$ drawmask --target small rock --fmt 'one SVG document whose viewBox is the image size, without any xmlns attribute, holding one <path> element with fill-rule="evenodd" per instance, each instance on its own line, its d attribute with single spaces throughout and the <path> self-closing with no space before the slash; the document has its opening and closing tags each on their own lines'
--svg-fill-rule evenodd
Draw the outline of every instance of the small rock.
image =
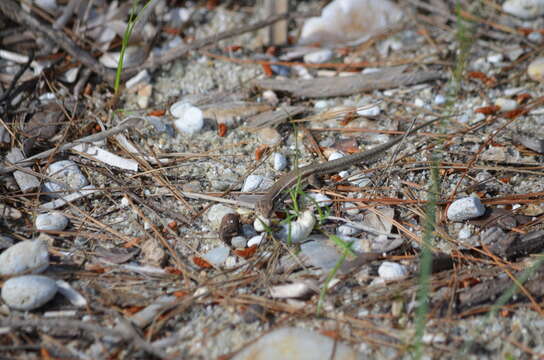
<svg viewBox="0 0 544 360">
<path fill-rule="evenodd" d="M 134 87 L 139 84 L 146 84 L 150 82 L 151 80 L 150 76 L 147 70 L 142 70 L 136 75 L 127 81 L 125 85 L 127 89 L 130 89 Z"/>
<path fill-rule="evenodd" d="M 13 246 L 14 242 L 14 240 L 10 237 L 3 235 L 0 234 L 0 250 L 2 250 L 10 247 Z"/>
<path fill-rule="evenodd" d="M 354 360 L 362 357 L 348 346 L 342 343 L 325 336 L 309 330 L 298 328 L 279 328 L 265 335 L 250 345 L 246 347 L 239 353 L 234 356 L 232 360 L 267 360 L 290 359 L 298 359 L 302 360 L 317 359 Z"/>
<path fill-rule="evenodd" d="M 418 107 L 423 107 L 425 106 L 425 102 L 420 98 L 416 98 L 414 101 L 414 105 Z"/>
<path fill-rule="evenodd" d="M 27 311 L 37 309 L 52 299 L 55 295 L 58 289 L 58 287 L 54 280 L 48 278 L 48 277 L 37 275 L 27 275 L 9 279 L 4 284 L 2 288 L 1 295 L 2 298 L 10 308 L 18 310 Z"/>
<path fill-rule="evenodd" d="M 123 59 L 123 67 L 126 68 L 137 65 L 142 62 L 143 59 L 146 55 L 144 48 L 139 46 L 130 46 L 126 48 L 126 50 Z M 115 69 L 118 67 L 120 56 L 120 52 L 106 52 L 99 58 L 99 62 L 106 67 Z"/>
<path fill-rule="evenodd" d="M 503 61 L 504 57 L 503 55 L 499 53 L 494 53 L 496 54 L 491 54 L 487 56 L 487 61 L 491 63 L 496 64 L 500 63 Z"/>
<path fill-rule="evenodd" d="M 447 216 L 450 221 L 462 221 L 475 218 L 483 215 L 486 211 L 485 207 L 481 202 L 479 198 L 473 196 L 469 196 L 461 199 L 455 200 L 449 207 L 447 211 Z"/>
<path fill-rule="evenodd" d="M 357 114 L 361 116 L 372 117 L 378 116 L 381 112 L 379 106 L 375 105 L 374 106 L 366 107 L 363 108 L 359 110 L 357 110 Z"/>
<path fill-rule="evenodd" d="M 539 57 L 535 59 L 529 64 L 527 71 L 528 74 L 531 79 L 536 81 L 543 82 L 544 80 L 544 57 Z"/>
<path fill-rule="evenodd" d="M 466 224 L 459 232 L 458 234 L 458 238 L 461 240 L 465 240 L 471 237 L 472 236 L 472 232 L 469 226 L 469 225 Z"/>
<path fill-rule="evenodd" d="M 437 94 L 434 99 L 434 103 L 437 105 L 442 105 L 446 103 L 446 99 L 443 95 Z"/>
<path fill-rule="evenodd" d="M 287 160 L 285 156 L 282 154 L 277 152 L 273 154 L 273 166 L 274 170 L 279 171 L 281 171 L 285 169 L 287 165 Z"/>
<path fill-rule="evenodd" d="M 271 146 L 275 146 L 281 142 L 281 136 L 277 130 L 273 128 L 269 127 L 265 127 L 265 128 L 260 129 L 257 131 L 257 135 L 259 139 L 259 141 L 263 144 Z"/>
<path fill-rule="evenodd" d="M 17 170 L 13 174 L 14 178 L 22 192 L 30 192 L 39 189 L 41 184 L 40 180 L 36 177 L 23 171 Z M 24 159 L 25 157 L 22 151 L 18 148 L 14 147 L 6 156 L 7 160 L 12 163 L 16 163 L 16 162 Z M 25 168 L 30 170 L 30 167 Z"/>
<path fill-rule="evenodd" d="M 407 275 L 407 269 L 402 265 L 397 263 L 385 261 L 378 267 L 378 273 L 381 279 L 389 281 L 401 279 Z"/>
<path fill-rule="evenodd" d="M 35 221 L 35 226 L 37 230 L 43 230 L 60 231 L 64 230 L 67 226 L 69 221 L 67 217 L 61 213 L 57 212 L 50 212 L 52 213 L 40 214 L 38 215 Z"/>
<path fill-rule="evenodd" d="M 244 312 L 242 316 L 243 319 L 245 323 L 252 323 L 257 321 L 261 319 L 266 319 L 266 309 L 262 306 L 258 304 L 250 304 Z"/>
<path fill-rule="evenodd" d="M 236 236 L 231 239 L 231 243 L 232 247 L 237 248 L 245 248 L 247 244 L 247 240 L 245 237 L 241 236 Z"/>
<path fill-rule="evenodd" d="M 170 107 L 170 113 L 177 119 L 174 121 L 174 125 L 179 132 L 191 135 L 199 132 L 203 128 L 204 124 L 204 119 L 203 112 L 199 108 L 194 106 L 189 103 L 182 101 L 175 103 Z"/>
<path fill-rule="evenodd" d="M 39 240 L 25 240 L 14 245 L 5 250 L 0 256 L 0 275 L 5 276 L 10 276 L 20 274 L 29 271 L 34 274 L 43 272 L 49 266 L 49 257 L 47 244 L 43 241 Z"/>
<path fill-rule="evenodd" d="M 257 175 L 252 174 L 247 177 L 244 182 L 243 186 L 241 190 L 243 192 L 251 192 L 257 190 L 263 181 L 263 176 Z"/>
<path fill-rule="evenodd" d="M 11 138 L 10 134 L 3 125 L 0 125 L 0 144 L 3 144 L 10 143 Z"/>
<path fill-rule="evenodd" d="M 267 90 L 263 92 L 262 96 L 265 101 L 271 105 L 275 105 L 278 104 L 279 100 L 275 92 L 271 90 Z"/>
<path fill-rule="evenodd" d="M 349 202 L 345 202 L 342 206 L 345 210 L 347 214 L 353 216 L 359 214 L 360 210 L 357 208 L 357 204 L 356 204 Z"/>
<path fill-rule="evenodd" d="M 268 218 L 263 217 L 259 215 L 259 216 L 256 217 L 254 221 L 253 226 L 256 232 L 263 232 L 267 230 L 267 228 L 269 228 L 271 224 L 271 220 Z"/>
<path fill-rule="evenodd" d="M 544 154 L 544 139 L 540 138 L 537 138 L 537 134 L 533 134 L 532 136 L 520 135 L 515 135 L 514 137 L 514 141 L 520 143 L 524 146 L 534 151 L 539 153 Z"/>
<path fill-rule="evenodd" d="M 534 31 L 527 35 L 527 39 L 532 42 L 535 43 L 542 43 L 543 39 L 543 35 L 540 32 Z"/>
<path fill-rule="evenodd" d="M 314 293 L 313 288 L 305 282 L 298 282 L 296 283 L 274 286 L 270 288 L 270 296 L 273 298 L 306 298 L 310 295 Z"/>
<path fill-rule="evenodd" d="M 258 246 L 261 244 L 264 239 L 266 235 L 266 233 L 262 233 L 251 238 L 247 243 L 247 247 L 251 247 L 255 245 Z"/>
<path fill-rule="evenodd" d="M 511 99 L 501 98 L 497 98 L 494 103 L 501 108 L 501 111 L 511 111 L 517 108 L 518 104 L 515 100 Z"/>
<path fill-rule="evenodd" d="M 290 223 L 283 224 L 281 231 L 277 234 L 278 238 L 286 242 L 289 241 L 293 243 L 298 243 L 303 241 L 307 239 L 313 229 L 316 222 L 314 215 L 311 211 L 308 210 L 303 212 L 297 220 Z"/>
<path fill-rule="evenodd" d="M 345 156 L 344 154 L 338 151 L 332 151 L 328 156 L 328 161 L 333 161 L 337 159 L 339 159 Z"/>
<path fill-rule="evenodd" d="M 216 204 L 211 206 L 206 215 L 211 227 L 214 231 L 218 231 L 220 229 L 220 225 L 224 216 L 228 214 L 236 214 L 235 210 L 229 207 L 222 204 Z"/>
<path fill-rule="evenodd" d="M 336 233 L 340 236 L 352 236 L 357 234 L 361 232 L 361 230 L 351 226 L 344 224 L 345 225 L 341 225 L 337 228 Z"/>
<path fill-rule="evenodd" d="M 215 266 L 222 266 L 225 262 L 229 254 L 230 250 L 228 247 L 221 246 L 213 249 L 208 252 L 202 256 L 204 260 L 205 260 L 209 263 Z"/>
<path fill-rule="evenodd" d="M 47 175 L 59 182 L 46 182 L 44 185 L 45 191 L 50 192 L 49 196 L 58 197 L 62 196 L 64 190 L 76 191 L 88 185 L 88 181 L 75 163 L 70 160 L 62 160 L 64 161 L 53 162 L 47 169 Z"/>
<path fill-rule="evenodd" d="M 231 239 L 235 236 L 239 234 L 241 229 L 240 218 L 239 214 L 235 213 L 229 213 L 222 218 L 218 233 L 221 240 L 227 244 L 231 244 Z"/>
<path fill-rule="evenodd" d="M 544 0 L 506 0 L 503 5 L 503 11 L 505 12 L 523 19 L 530 19 L 544 14 Z"/>
<path fill-rule="evenodd" d="M 148 239 L 142 244 L 141 249 L 143 257 L 142 263 L 149 266 L 154 266 L 161 267 L 166 259 L 167 255 L 165 251 L 158 241 L 154 239 Z"/>
<path fill-rule="evenodd" d="M 313 199 L 313 201 L 309 200 L 313 203 L 315 202 L 319 207 L 324 207 L 331 206 L 332 204 L 332 199 L 326 195 L 319 193 L 309 193 L 307 196 L 311 199 Z"/>
<path fill-rule="evenodd" d="M 332 59 L 333 55 L 333 51 L 329 49 L 323 49 L 316 51 L 306 54 L 303 58 L 305 63 L 310 63 L 319 64 L 327 62 Z"/>
</svg>

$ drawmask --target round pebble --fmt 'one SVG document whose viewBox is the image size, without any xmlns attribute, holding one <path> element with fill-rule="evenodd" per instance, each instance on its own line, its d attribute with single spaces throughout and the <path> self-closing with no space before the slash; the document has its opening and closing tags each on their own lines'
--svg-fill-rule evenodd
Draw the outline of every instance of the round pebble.
<svg viewBox="0 0 544 360">
<path fill-rule="evenodd" d="M 434 103 L 437 105 L 442 105 L 446 103 L 446 98 L 442 95 L 438 94 L 440 95 L 436 95 L 434 99 Z"/>
<path fill-rule="evenodd" d="M 407 275 L 407 271 L 404 266 L 397 263 L 385 261 L 378 267 L 378 273 L 380 277 L 384 280 L 397 280 Z"/>
<path fill-rule="evenodd" d="M 51 213 L 47 213 L 38 215 L 35 221 L 35 225 L 38 230 L 46 230 L 59 231 L 63 230 L 67 227 L 68 223 L 68 218 L 61 213 L 57 212 L 53 212 Z"/>
<path fill-rule="evenodd" d="M 341 158 L 345 156 L 344 154 L 338 151 L 334 151 L 330 153 L 328 157 L 328 161 L 333 161 L 337 159 Z"/>
<path fill-rule="evenodd" d="M 51 192 L 50 196 L 57 197 L 62 195 L 61 191 L 66 190 L 78 190 L 87 185 L 88 185 L 88 181 L 74 162 L 70 160 L 64 160 L 50 164 L 47 170 L 47 175 L 59 182 L 47 182 L 43 184 L 46 192 Z"/>
<path fill-rule="evenodd" d="M 204 117 L 202 111 L 198 108 L 186 102 L 179 102 L 171 105 L 170 111 L 175 118 L 174 125 L 178 131 L 182 133 L 191 135 L 199 132 L 203 128 L 204 124 Z"/>
<path fill-rule="evenodd" d="M 285 156 L 283 154 L 279 153 L 274 153 L 273 158 L 273 166 L 274 170 L 279 171 L 281 171 L 285 169 L 287 165 L 287 160 Z"/>
<path fill-rule="evenodd" d="M 309 197 L 315 201 L 319 207 L 324 207 L 333 205 L 332 204 L 332 199 L 326 195 L 319 193 L 309 193 L 308 196 Z"/>
<path fill-rule="evenodd" d="M 271 223 L 270 219 L 261 216 L 257 216 L 254 221 L 253 226 L 256 232 L 262 232 L 266 231 L 266 229 L 270 227 Z"/>
<path fill-rule="evenodd" d="M 258 189 L 263 180 L 263 176 L 257 175 L 251 174 L 253 175 L 250 175 L 246 178 L 242 187 L 242 192 L 250 192 L 254 191 Z"/>
<path fill-rule="evenodd" d="M 262 233 L 251 238 L 247 243 L 247 247 L 251 247 L 255 245 L 258 246 L 261 244 L 264 239 L 266 235 L 265 233 Z"/>
<path fill-rule="evenodd" d="M 14 245 L 5 250 L 0 256 L 0 275 L 5 276 L 9 276 L 18 274 L 29 271 L 33 273 L 41 273 L 49 266 L 49 257 L 47 244 L 41 240 L 25 240 Z"/>
<path fill-rule="evenodd" d="M 245 237 L 241 236 L 236 236 L 231 239 L 231 245 L 235 248 L 245 248 L 247 244 L 247 240 Z"/>
<path fill-rule="evenodd" d="M 58 289 L 58 287 L 54 280 L 44 276 L 36 275 L 27 275 L 9 279 L 4 284 L 2 288 L 1 295 L 2 298 L 11 309 L 26 311 L 37 309 L 52 299 L 55 295 Z"/>
<path fill-rule="evenodd" d="M 517 108 L 518 106 L 517 102 L 515 100 L 511 99 L 501 98 L 497 98 L 495 101 L 495 105 L 499 106 L 501 109 L 501 111 L 511 111 Z"/>
<path fill-rule="evenodd" d="M 544 80 L 544 57 L 540 57 L 533 60 L 528 67 L 527 71 L 528 75 L 531 79 L 536 81 L 543 82 Z"/>
</svg>

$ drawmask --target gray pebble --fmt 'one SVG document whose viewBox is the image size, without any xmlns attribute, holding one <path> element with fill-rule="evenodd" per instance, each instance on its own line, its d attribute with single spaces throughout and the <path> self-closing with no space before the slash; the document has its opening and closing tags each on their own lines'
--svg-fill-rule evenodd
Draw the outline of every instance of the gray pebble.
<svg viewBox="0 0 544 360">
<path fill-rule="evenodd" d="M 273 166 L 274 170 L 279 171 L 281 171 L 285 169 L 287 165 L 287 160 L 285 156 L 283 154 L 279 153 L 274 153 L 273 158 Z"/>
<path fill-rule="evenodd" d="M 247 244 L 247 240 L 245 237 L 241 236 L 236 236 L 231 239 L 231 245 L 235 248 L 245 248 Z"/>
<path fill-rule="evenodd" d="M 13 309 L 26 311 L 35 309 L 40 307 L 52 299 L 55 295 L 58 289 L 57 285 L 55 281 L 44 276 L 36 275 L 27 275 L 24 276 L 12 278 L 6 281 L 2 287 L 1 296 L 8 306 Z"/>
<path fill-rule="evenodd" d="M 447 211 L 447 216 L 449 220 L 454 221 L 462 221 L 470 219 L 476 218 L 483 215 L 486 211 L 485 207 L 481 202 L 479 198 L 473 196 L 469 196 L 455 201 L 450 205 Z"/>
<path fill-rule="evenodd" d="M 204 260 L 215 266 L 220 266 L 224 264 L 229 254 L 230 250 L 228 247 L 221 246 L 213 249 L 208 252 L 202 256 Z"/>
<path fill-rule="evenodd" d="M 48 182 L 44 183 L 44 188 L 46 192 L 51 192 L 50 196 L 55 197 L 62 196 L 62 193 L 58 193 L 59 191 L 68 190 L 78 190 L 87 185 L 88 185 L 88 181 L 74 162 L 69 160 L 63 160 L 50 164 L 47 170 L 47 175 L 59 182 Z"/>
<path fill-rule="evenodd" d="M 25 240 L 10 247 L 1 254 L 0 255 L 0 275 L 6 276 L 9 275 L 14 275 L 29 271 L 33 273 L 41 273 L 49 266 L 49 258 L 47 245 L 44 241 L 38 240 Z"/>
<path fill-rule="evenodd" d="M 244 192 L 250 192 L 254 191 L 258 189 L 263 180 L 263 176 L 253 174 L 248 176 L 245 180 L 241 191 Z"/>
<path fill-rule="evenodd" d="M 59 231 L 63 230 L 67 227 L 68 223 L 68 218 L 61 213 L 57 212 L 47 213 L 38 215 L 35 221 L 35 225 L 38 230 L 48 230 Z"/>
</svg>

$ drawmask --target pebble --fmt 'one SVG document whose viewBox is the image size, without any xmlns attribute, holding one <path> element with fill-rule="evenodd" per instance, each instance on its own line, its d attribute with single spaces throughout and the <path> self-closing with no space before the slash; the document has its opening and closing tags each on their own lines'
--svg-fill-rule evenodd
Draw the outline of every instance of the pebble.
<svg viewBox="0 0 544 360">
<path fill-rule="evenodd" d="M 328 272 L 335 267 L 341 257 L 337 250 L 333 246 L 327 245 L 326 241 L 314 240 L 316 241 L 310 241 L 301 245 L 301 254 L 308 263 L 315 267 L 323 269 L 324 272 Z"/>
<path fill-rule="evenodd" d="M 263 100 L 265 100 L 268 104 L 273 105 L 277 105 L 279 101 L 279 100 L 275 92 L 271 90 L 267 90 L 262 93 Z"/>
<path fill-rule="evenodd" d="M 446 103 L 446 98 L 442 95 L 438 94 L 440 95 L 436 95 L 434 99 L 434 103 L 437 105 L 442 105 Z"/>
<path fill-rule="evenodd" d="M 345 210 L 348 215 L 352 215 L 352 216 L 356 215 L 360 213 L 360 209 L 357 208 L 357 204 L 356 204 L 349 202 L 345 202 L 342 206 Z"/>
<path fill-rule="evenodd" d="M 537 134 L 533 134 L 532 136 L 520 135 L 516 135 L 514 136 L 514 140 L 520 143 L 524 146 L 530 149 L 539 153 L 544 153 L 544 139 L 540 138 L 537 137 Z"/>
<path fill-rule="evenodd" d="M 528 40 L 534 43 L 541 43 L 543 40 L 543 35 L 539 32 L 533 31 L 535 32 L 531 32 L 527 37 Z"/>
<path fill-rule="evenodd" d="M 501 111 L 511 111 L 517 108 L 518 104 L 515 100 L 511 99 L 503 98 L 497 98 L 495 101 L 495 105 L 499 106 L 501 109 Z"/>
<path fill-rule="evenodd" d="M 375 105 L 374 106 L 366 107 L 363 108 L 359 110 L 357 110 L 357 114 L 361 116 L 372 117 L 378 116 L 381 112 L 379 106 Z"/>
<path fill-rule="evenodd" d="M 282 154 L 277 152 L 273 154 L 273 166 L 274 170 L 279 171 L 280 171 L 284 170 L 287 166 L 287 160 L 285 156 Z"/>
<path fill-rule="evenodd" d="M 57 162 L 51 163 L 47 170 L 47 175 L 60 183 L 52 182 L 47 182 L 43 184 L 46 192 L 51 192 L 50 196 L 55 197 L 59 197 L 63 195 L 58 191 L 69 190 L 78 190 L 89 184 L 88 181 L 74 161 L 68 160 L 63 160 Z"/>
<path fill-rule="evenodd" d="M 247 245 L 247 247 L 251 247 L 255 245 L 258 246 L 259 246 L 265 238 L 266 234 L 267 233 L 264 233 L 257 235 L 248 240 Z"/>
<path fill-rule="evenodd" d="M 39 214 L 35 221 L 35 226 L 37 230 L 45 230 L 60 231 L 64 230 L 67 226 L 69 221 L 67 217 L 61 213 L 57 212 L 50 212 L 52 213 Z"/>
<path fill-rule="evenodd" d="M 211 264 L 215 266 L 220 266 L 224 264 L 229 254 L 230 250 L 228 247 L 223 246 L 212 249 L 208 252 L 202 256 L 202 258 Z"/>
<path fill-rule="evenodd" d="M 55 295 L 58 289 L 58 287 L 54 280 L 44 276 L 38 275 L 27 275 L 9 279 L 4 284 L 2 288 L 1 295 L 2 298 L 11 309 L 26 311 L 37 309 L 52 299 Z"/>
<path fill-rule="evenodd" d="M 536 81 L 543 82 L 544 80 L 544 57 L 540 57 L 535 59 L 529 64 L 527 71 L 528 75 L 531 79 Z"/>
<path fill-rule="evenodd" d="M 36 190 L 40 188 L 41 184 L 40 180 L 36 177 L 23 171 L 17 170 L 13 172 L 13 176 L 17 184 L 22 192 L 31 192 Z M 25 157 L 22 151 L 18 148 L 14 147 L 6 155 L 6 160 L 12 163 L 16 163 L 16 162 L 24 159 Z M 31 168 L 25 168 L 29 170 Z"/>
<path fill-rule="evenodd" d="M 41 240 L 25 240 L 14 245 L 5 250 L 0 256 L 0 275 L 5 276 L 10 276 L 29 271 L 35 274 L 43 272 L 49 266 L 49 257 L 47 244 Z"/>
<path fill-rule="evenodd" d="M 319 207 L 324 207 L 333 205 L 332 204 L 332 199 L 326 195 L 319 193 L 309 193 L 307 196 L 312 199 L 313 199 L 312 203 L 316 203 Z"/>
<path fill-rule="evenodd" d="M 273 128 L 269 127 L 265 127 L 265 128 L 260 129 L 257 131 L 257 135 L 259 139 L 259 141 L 263 144 L 271 146 L 275 146 L 281 142 L 281 136 L 277 130 Z"/>
<path fill-rule="evenodd" d="M 130 89 L 134 87 L 139 84 L 146 84 L 150 82 L 151 78 L 147 70 L 143 70 L 138 73 L 138 74 L 134 76 L 125 83 L 126 89 Z"/>
<path fill-rule="evenodd" d="M 211 227 L 214 231 L 218 231 L 220 227 L 221 222 L 224 216 L 228 214 L 232 214 L 236 213 L 234 209 L 231 208 L 222 204 L 216 204 L 212 206 L 208 211 L 206 216 Z"/>
<path fill-rule="evenodd" d="M 137 46 L 130 46 L 126 48 L 126 50 L 123 59 L 123 67 L 126 68 L 138 65 L 146 55 L 143 47 Z M 106 67 L 115 69 L 118 67 L 120 56 L 120 52 L 106 52 L 99 58 L 99 62 Z"/>
<path fill-rule="evenodd" d="M 311 286 L 304 282 L 296 282 L 294 283 L 274 286 L 270 288 L 270 296 L 273 298 L 306 298 L 314 292 Z"/>
<path fill-rule="evenodd" d="M 307 239 L 313 229 L 316 222 L 314 215 L 311 211 L 307 210 L 302 213 L 297 220 L 290 223 L 286 223 L 282 225 L 282 229 L 277 235 L 280 239 L 286 242 L 290 241 L 293 243 L 299 243 Z"/>
<path fill-rule="evenodd" d="M 504 58 L 503 54 L 498 53 L 494 53 L 487 56 L 487 61 L 494 64 L 498 64 L 501 63 L 504 59 Z"/>
<path fill-rule="evenodd" d="M 414 105 L 418 107 L 423 107 L 425 106 L 425 102 L 420 98 L 416 98 L 414 101 Z"/>
<path fill-rule="evenodd" d="M 237 248 L 245 248 L 247 244 L 247 240 L 245 237 L 241 236 L 236 236 L 231 239 L 231 243 L 232 247 Z"/>
<path fill-rule="evenodd" d="M 305 63 L 310 63 L 319 64 L 327 62 L 332 59 L 333 55 L 333 51 L 329 49 L 323 49 L 316 51 L 306 54 L 303 58 Z"/>
<path fill-rule="evenodd" d="M 508 0 L 503 3 L 503 11 L 512 15 L 525 19 L 530 19 L 544 14 L 544 0 Z"/>
<path fill-rule="evenodd" d="M 190 135 L 198 133 L 203 128 L 204 124 L 204 117 L 203 113 L 199 108 L 194 106 L 191 104 L 184 101 L 180 101 L 173 104 L 170 108 L 170 113 L 177 119 L 173 122 L 175 127 L 179 132 Z"/>
<path fill-rule="evenodd" d="M 337 159 L 341 158 L 345 156 L 344 154 L 338 151 L 332 151 L 328 156 L 328 161 L 333 161 Z"/>
<path fill-rule="evenodd" d="M 9 143 L 11 139 L 10 133 L 9 133 L 3 125 L 0 125 L 0 144 L 3 143 Z"/>
<path fill-rule="evenodd" d="M 333 358 L 336 360 L 352 360 L 361 358 L 361 356 L 344 343 L 338 342 L 333 339 L 307 329 L 289 328 L 279 328 L 265 335 L 250 345 L 246 347 L 232 358 L 234 360 L 256 360 L 299 359 L 299 360 L 312 359 L 328 359 Z"/>
<path fill-rule="evenodd" d="M 470 196 L 468 197 L 462 198 L 454 201 L 449 207 L 447 211 L 447 216 L 450 221 L 462 221 L 470 219 L 476 218 L 483 215 L 486 210 L 484 205 L 483 205 L 478 197 Z"/>
<path fill-rule="evenodd" d="M 248 176 L 245 180 L 241 190 L 243 192 L 251 192 L 257 190 L 263 181 L 263 176 L 253 174 Z"/>
<path fill-rule="evenodd" d="M 268 218 L 263 217 L 259 215 L 259 216 L 256 217 L 254 221 L 253 226 L 256 232 L 263 232 L 267 230 L 267 228 L 269 228 L 271 224 L 271 220 Z"/>
<path fill-rule="evenodd" d="M 458 234 L 458 238 L 461 240 L 465 240 L 471 237 L 472 236 L 472 232 L 468 224 L 465 224 L 460 230 Z"/>
<path fill-rule="evenodd" d="M 378 267 L 378 273 L 381 279 L 389 281 L 401 279 L 407 275 L 407 269 L 402 265 L 397 263 L 385 261 Z"/>
</svg>

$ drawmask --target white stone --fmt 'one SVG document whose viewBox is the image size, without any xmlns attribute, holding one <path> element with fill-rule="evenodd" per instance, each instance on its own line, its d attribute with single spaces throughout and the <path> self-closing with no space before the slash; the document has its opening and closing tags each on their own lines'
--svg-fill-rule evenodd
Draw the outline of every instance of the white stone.
<svg viewBox="0 0 544 360">
<path fill-rule="evenodd" d="M 494 53 L 496 54 L 491 54 L 487 56 L 487 61 L 491 63 L 496 64 L 500 63 L 503 61 L 504 57 L 503 55 L 499 53 Z"/>
<path fill-rule="evenodd" d="M 51 163 L 47 170 L 47 175 L 59 182 L 48 182 L 44 183 L 45 191 L 50 192 L 49 196 L 56 197 L 60 197 L 64 195 L 61 191 L 68 190 L 76 191 L 88 185 L 88 181 L 75 163 L 70 160 L 63 160 L 57 162 Z"/>
<path fill-rule="evenodd" d="M 175 118 L 174 125 L 178 131 L 189 135 L 197 133 L 203 129 L 204 123 L 204 119 L 203 112 L 199 108 L 192 105 L 186 102 L 179 102 L 171 105 L 170 111 Z"/>
<path fill-rule="evenodd" d="M 402 265 L 397 263 L 385 261 L 378 267 L 378 273 L 381 279 L 389 281 L 401 279 L 407 275 L 407 269 Z"/>
<path fill-rule="evenodd" d="M 333 51 L 329 49 L 323 49 L 316 51 L 306 54 L 303 58 L 305 63 L 314 63 L 316 64 L 325 63 L 332 59 L 333 55 Z"/>
<path fill-rule="evenodd" d="M 332 204 L 332 199 L 326 195 L 325 194 L 317 193 L 309 193 L 307 196 L 312 199 L 314 200 L 312 201 L 310 200 L 313 205 L 314 201 L 317 205 L 317 206 L 322 207 L 331 206 Z"/>
<path fill-rule="evenodd" d="M 282 359 L 311 360 L 323 359 L 348 360 L 362 359 L 361 355 L 357 353 L 345 344 L 336 341 L 331 338 L 306 329 L 298 328 L 279 328 L 263 336 L 234 356 L 231 360 L 278 360 Z"/>
<path fill-rule="evenodd" d="M 69 221 L 68 218 L 61 213 L 57 212 L 50 212 L 52 213 L 39 214 L 35 221 L 35 226 L 37 230 L 45 230 L 60 231 L 64 230 L 67 226 Z"/>
<path fill-rule="evenodd" d="M 247 247 L 251 247 L 255 245 L 258 246 L 259 246 L 265 238 L 266 234 L 267 233 L 264 233 L 257 235 L 248 240 L 247 245 Z"/>
<path fill-rule="evenodd" d="M 237 248 L 245 248 L 247 244 L 247 240 L 245 237 L 241 236 L 236 236 L 231 239 L 231 243 L 232 247 Z"/>
<path fill-rule="evenodd" d="M 123 59 L 123 67 L 126 68 L 137 65 L 143 58 L 146 54 L 143 46 L 130 46 L 126 48 L 126 50 Z M 106 67 L 116 69 L 119 64 L 119 60 L 121 55 L 120 52 L 106 52 L 99 58 L 99 62 Z"/>
<path fill-rule="evenodd" d="M 539 57 L 535 59 L 529 64 L 527 71 L 528 74 L 531 79 L 536 81 L 543 82 L 544 80 L 544 57 Z"/>
<path fill-rule="evenodd" d="M 361 116 L 372 117 L 378 116 L 381 112 L 381 110 L 378 105 L 373 105 L 375 106 L 364 107 L 358 110 L 357 109 L 357 114 Z"/>
<path fill-rule="evenodd" d="M 525 19 L 530 19 L 544 14 L 544 0 L 506 0 L 503 5 L 503 11 L 512 15 Z"/>
<path fill-rule="evenodd" d="M 447 211 L 447 216 L 450 221 L 462 221 L 478 217 L 483 215 L 486 211 L 485 207 L 481 202 L 479 198 L 474 196 L 470 196 L 468 197 L 462 198 L 454 201 L 449 207 Z"/>
<path fill-rule="evenodd" d="M 10 308 L 18 310 L 27 311 L 37 309 L 52 299 L 55 295 L 58 288 L 55 281 L 44 276 L 36 275 L 27 275 L 9 279 L 4 284 L 2 288 L 1 295 L 2 298 Z"/>
<path fill-rule="evenodd" d="M 243 192 L 251 192 L 257 190 L 263 181 L 263 176 L 252 174 L 245 179 L 245 180 L 241 190 Z"/>
<path fill-rule="evenodd" d="M 259 215 L 255 218 L 253 225 L 254 228 L 256 232 L 263 232 L 267 230 L 267 228 L 269 228 L 271 224 L 271 220 L 268 218 L 263 217 Z"/>
<path fill-rule="evenodd" d="M 202 258 L 211 264 L 215 266 L 222 266 L 225 262 L 229 254 L 230 250 L 228 247 L 223 246 L 212 249 L 208 252 L 202 256 Z"/>
<path fill-rule="evenodd" d="M 414 105 L 418 107 L 423 107 L 425 106 L 425 102 L 420 98 L 416 98 L 414 101 Z"/>
<path fill-rule="evenodd" d="M 287 160 L 285 156 L 282 154 L 277 152 L 273 154 L 273 166 L 274 170 L 279 171 L 281 171 L 285 169 L 287 165 Z"/>
<path fill-rule="evenodd" d="M 225 215 L 230 214 L 235 214 L 236 212 L 235 210 L 229 207 L 222 204 L 216 204 L 211 206 L 206 215 L 212 229 L 215 231 L 219 230 L 220 225 L 222 220 Z"/>
<path fill-rule="evenodd" d="M 0 256 L 0 276 L 10 276 L 20 274 L 29 271 L 34 274 L 43 272 L 49 266 L 49 257 L 47 245 L 43 240 L 25 240 L 14 245 L 5 250 Z"/>
<path fill-rule="evenodd" d="M 263 92 L 262 96 L 264 100 L 268 103 L 272 105 L 274 105 L 278 104 L 279 100 L 275 92 L 271 90 L 267 90 Z"/>
<path fill-rule="evenodd" d="M 314 215 L 311 211 L 308 210 L 303 212 L 297 220 L 290 223 L 283 224 L 281 231 L 277 235 L 280 239 L 287 242 L 298 243 L 303 241 L 307 239 L 314 227 L 316 222 Z"/>
<path fill-rule="evenodd" d="M 150 82 L 151 78 L 147 70 L 143 70 L 141 71 L 126 82 L 126 89 L 130 89 L 134 87 L 139 84 L 146 84 Z"/>
<path fill-rule="evenodd" d="M 324 109 L 328 107 L 329 107 L 329 102 L 326 100 L 317 100 L 319 101 L 315 101 L 314 106 L 315 109 Z"/>
<path fill-rule="evenodd" d="M 29 192 L 34 191 L 40 188 L 41 183 L 39 179 L 33 175 L 19 170 L 15 170 L 13 174 L 14 178 L 22 192 Z M 24 159 L 25 157 L 23 153 L 19 148 L 13 147 L 10 152 L 6 155 L 6 159 L 11 163 L 15 163 Z M 25 169 L 31 170 L 31 167 L 25 167 Z M 4 129 L 0 124 L 0 130 Z M 10 134 L 6 132 L 9 135 Z"/>
<path fill-rule="evenodd" d="M 446 103 L 446 99 L 443 95 L 439 94 L 437 95 L 436 95 L 434 99 L 434 103 L 437 105 L 442 105 Z"/>
<path fill-rule="evenodd" d="M 296 283 L 280 285 L 274 286 L 270 288 L 270 296 L 273 298 L 301 298 L 306 297 L 312 293 L 314 293 L 312 289 L 307 283 L 303 282 L 296 282 Z"/>
<path fill-rule="evenodd" d="M 458 234 L 458 238 L 461 240 L 465 240 L 471 237 L 472 233 L 472 232 L 469 226 L 467 225 L 466 225 L 462 227 Z"/>
<path fill-rule="evenodd" d="M 333 161 L 337 159 L 341 158 L 345 156 L 342 152 L 336 151 L 332 151 L 328 156 L 328 161 Z"/>
<path fill-rule="evenodd" d="M 56 282 L 58 289 L 59 293 L 60 293 L 69 300 L 72 305 L 82 308 L 88 305 L 88 303 L 86 299 L 68 283 L 62 280 L 57 280 Z"/>
<path fill-rule="evenodd" d="M 501 98 L 497 98 L 494 103 L 495 105 L 500 107 L 502 112 L 503 111 L 510 111 L 515 109 L 518 107 L 518 103 L 514 100 L 513 99 Z"/>
</svg>

